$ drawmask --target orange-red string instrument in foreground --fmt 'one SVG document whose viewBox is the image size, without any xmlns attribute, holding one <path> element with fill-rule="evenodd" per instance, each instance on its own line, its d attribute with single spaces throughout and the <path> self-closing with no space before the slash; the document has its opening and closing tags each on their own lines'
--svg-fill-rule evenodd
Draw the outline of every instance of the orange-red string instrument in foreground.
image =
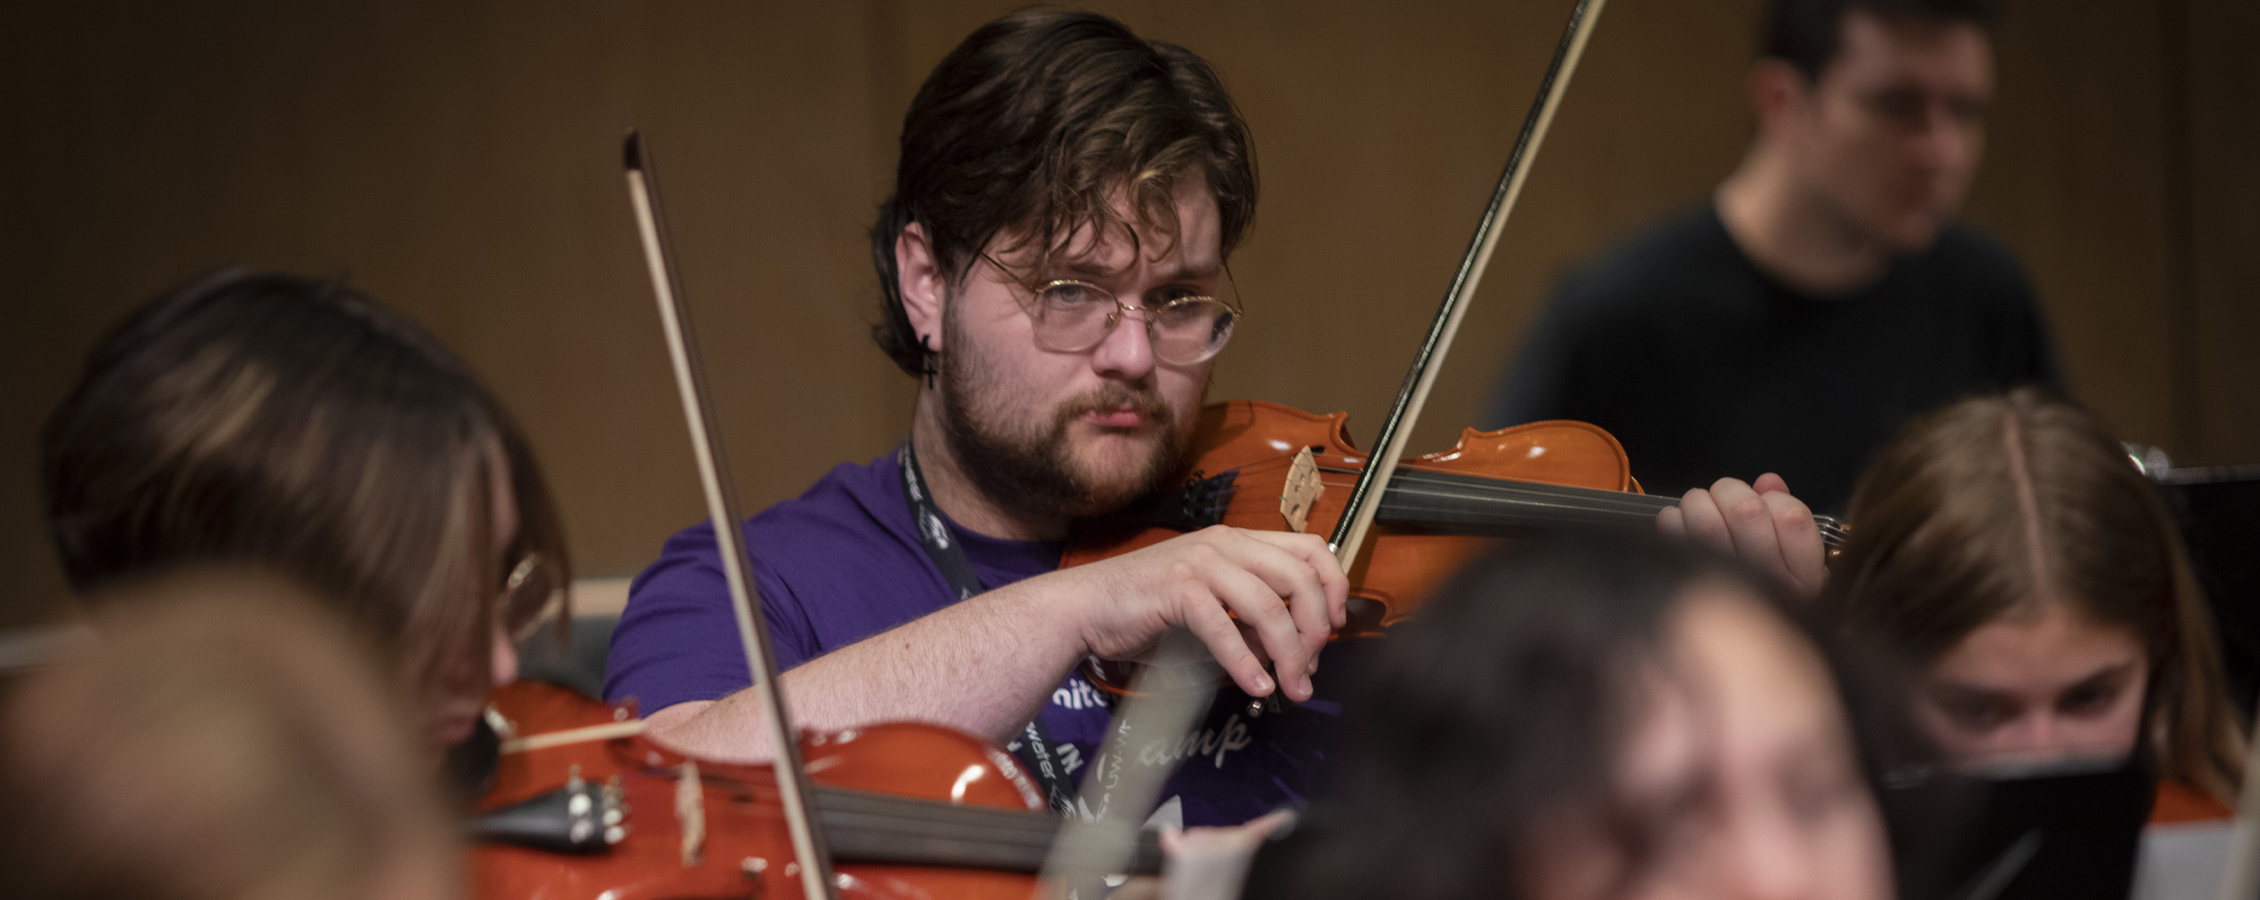
<svg viewBox="0 0 2260 900">
<path fill-rule="evenodd" d="M 975 737 L 927 724 L 886 724 L 821 735 L 795 735 L 786 720 L 758 600 L 688 315 L 662 231 L 657 193 L 639 139 L 631 132 L 626 148 L 629 184 L 709 509 L 755 690 L 762 691 L 771 746 L 781 748 L 773 765 L 737 765 L 689 758 L 646 740 L 632 710 L 609 707 L 563 687 L 515 684 L 495 691 L 491 706 L 506 721 L 496 776 L 470 827 L 482 843 L 471 854 L 475 897 L 505 900 L 723 900 L 727 898 L 903 898 L 1022 900 L 1032 896 L 1062 823 L 1046 811 L 1033 782 L 1006 751 Z M 1128 856 L 1130 874 L 1158 870 L 1158 853 L 1149 837 Z"/>
<path fill-rule="evenodd" d="M 1406 443 L 1606 0 L 1580 0 L 1571 16 L 1491 199 L 1370 455 L 1355 449 L 1347 437 L 1345 412 L 1322 416 L 1267 402 L 1237 401 L 1205 407 L 1194 433 L 1192 458 L 1179 485 L 1122 515 L 1084 523 L 1062 565 L 1094 561 L 1156 543 L 1180 532 L 1214 524 L 1269 530 L 1323 531 L 1350 579 L 1350 620 L 1336 637 L 1371 636 L 1412 614 L 1425 595 L 1489 540 L 1538 528 L 1654 526 L 1657 514 L 1677 501 L 1641 495 L 1619 442 L 1597 426 L 1578 422 L 1538 422 L 1485 433 L 1469 429 L 1452 449 L 1403 461 Z M 1101 685 L 1120 690 L 1127 666 L 1094 663 L 1090 672 Z M 1832 518 L 1816 517 L 1824 539 L 1832 547 L 1841 542 L 1843 527 Z"/>
<path fill-rule="evenodd" d="M 485 841 L 473 851 L 474 897 L 523 900 L 697 900 L 807 896 L 771 765 L 731 765 L 684 757 L 633 733 L 641 723 L 566 687 L 530 681 L 503 687 L 490 699 L 516 732 L 535 736 L 508 741 L 473 831 Z M 1042 810 L 1034 786 L 1005 751 L 976 738 L 936 726 L 903 723 L 805 737 L 799 745 L 811 783 L 812 818 L 836 862 L 829 882 L 846 898 L 967 898 L 1025 900 L 1035 892 L 1035 876 L 1059 829 L 1059 819 Z"/>
</svg>

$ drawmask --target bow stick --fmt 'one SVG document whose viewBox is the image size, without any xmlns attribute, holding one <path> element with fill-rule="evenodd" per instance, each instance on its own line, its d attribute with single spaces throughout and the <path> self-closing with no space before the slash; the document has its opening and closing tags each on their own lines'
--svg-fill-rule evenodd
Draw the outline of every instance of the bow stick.
<svg viewBox="0 0 2260 900">
<path fill-rule="evenodd" d="M 1378 510 L 1384 492 L 1377 489 L 1386 475 L 1394 472 L 1444 358 L 1465 315 L 1468 300 L 1479 284 L 1502 231 L 1606 0 L 1579 0 L 1554 54 L 1504 170 L 1445 297 L 1376 441 L 1375 450 L 1355 484 L 1329 544 L 1345 571 L 1350 570 Z"/>
<path fill-rule="evenodd" d="M 1350 568 L 1380 505 L 1380 475 L 1394 470 L 1446 352 L 1466 311 L 1466 301 L 1479 283 L 1505 223 L 1606 0 L 1579 0 L 1542 82 L 1540 90 L 1461 265 L 1382 430 L 1376 450 L 1358 480 L 1330 544 L 1345 570 Z M 1117 871 L 1137 830 L 1134 818 L 1123 818 L 1120 809 L 1145 809 L 1161 789 L 1166 772 L 1132 770 L 1111 798 L 1116 814 L 1096 822 L 1071 824 L 1045 864 L 1046 887 L 1056 896 L 1093 883 L 1096 877 Z M 1148 666 L 1126 697 L 1109 733 L 1108 752 L 1127 754 L 1132 749 L 1117 738 L 1127 733 L 1182 733 L 1197 725 L 1198 714 L 1212 696 L 1211 691 L 1143 691 L 1143 680 L 1162 666 Z M 1096 775 L 1085 780 L 1086 801 L 1094 794 Z"/>
<path fill-rule="evenodd" d="M 812 793 L 787 714 L 758 596 L 751 580 L 751 567 L 720 436 L 713 413 L 688 306 L 683 295 L 663 221 L 658 187 L 648 153 L 633 129 L 625 139 L 625 174 L 643 249 L 681 397 L 709 515 L 717 539 L 733 609 L 752 679 L 768 708 L 769 735 L 776 750 L 775 777 L 805 896 L 809 900 L 835 900 L 830 854 L 821 832 L 812 827 L 807 802 Z"/>
</svg>

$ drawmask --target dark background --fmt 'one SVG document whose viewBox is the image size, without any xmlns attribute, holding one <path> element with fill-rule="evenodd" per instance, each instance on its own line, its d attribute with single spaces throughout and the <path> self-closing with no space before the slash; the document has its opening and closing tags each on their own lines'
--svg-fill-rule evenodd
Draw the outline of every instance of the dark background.
<svg viewBox="0 0 2260 900">
<path fill-rule="evenodd" d="M 833 464 L 881 454 L 905 431 L 913 388 L 865 338 L 875 289 L 862 235 L 890 180 L 898 119 L 921 78 L 970 29 L 1019 4 L 970 0 L 801 3 L 585 0 L 527 2 L 12 3 L 0 10 L 0 385 L 0 628 L 52 618 L 64 597 L 36 504 L 35 435 L 98 333 L 131 306 L 196 271 L 236 260 L 341 277 L 410 312 L 464 353 L 526 424 L 560 496 L 582 574 L 631 575 L 702 510 L 618 170 L 618 137 L 635 124 L 654 141 L 744 503 L 753 509 L 795 493 Z M 2260 208 L 2260 5 L 2238 0 L 2012 0 L 1997 47 L 2000 100 L 1968 215 L 2022 255 L 2053 319 L 2076 390 L 2132 440 L 2166 447 L 2183 465 L 2260 461 Z M 1448 280 L 1570 7 L 1569 0 L 1498 3 L 1196 2 L 1091 3 L 1218 65 L 1257 137 L 1264 196 L 1254 236 L 1233 263 L 1252 316 L 1219 367 L 1214 398 L 1263 397 L 1321 411 L 1347 409 L 1368 441 Z M 1615 0 L 1609 5 L 1415 439 L 1415 453 L 1444 448 L 1478 411 L 1548 285 L 1567 267 L 1657 215 L 1700 201 L 1741 156 L 1751 129 L 1742 88 L 1757 0 Z"/>
</svg>

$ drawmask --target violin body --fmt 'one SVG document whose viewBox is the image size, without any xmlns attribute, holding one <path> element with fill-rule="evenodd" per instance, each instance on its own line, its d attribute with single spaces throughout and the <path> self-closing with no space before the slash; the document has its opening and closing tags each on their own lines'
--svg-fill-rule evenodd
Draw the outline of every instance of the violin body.
<svg viewBox="0 0 2260 900">
<path fill-rule="evenodd" d="M 1196 426 L 1186 478 L 1198 480 L 1230 475 L 1230 495 L 1214 522 L 1254 530 L 1298 530 L 1323 536 L 1331 532 L 1344 511 L 1349 491 L 1369 458 L 1347 438 L 1347 412 L 1320 415 L 1269 402 L 1240 400 L 1205 406 Z M 1603 429 L 1583 422 L 1547 421 L 1490 431 L 1465 430 L 1453 448 L 1400 463 L 1395 479 L 1403 482 L 1407 473 L 1560 486 L 1615 492 L 1639 492 L 1621 445 Z M 1335 637 L 1374 636 L 1412 614 L 1430 591 L 1497 538 L 1478 529 L 1456 528 L 1439 520 L 1391 519 L 1386 498 L 1383 515 L 1348 570 L 1351 620 Z M 1100 521 L 1082 529 L 1063 558 L 1062 567 L 1108 558 L 1167 540 L 1183 531 L 1167 525 L 1119 525 Z M 1314 499 L 1302 529 L 1293 528 L 1281 505 L 1296 453 L 1310 448 L 1325 492 Z"/>
<path fill-rule="evenodd" d="M 477 808 L 490 810 L 552 791 L 574 774 L 591 783 L 617 782 L 624 805 L 626 833 L 605 852 L 578 855 L 500 844 L 479 844 L 471 853 L 475 897 L 501 900 L 720 900 L 724 898 L 799 898 L 803 894 L 771 767 L 696 761 L 697 783 L 686 792 L 682 756 L 639 736 L 508 753 L 501 757 L 494 784 Z M 1043 808 L 1034 784 L 1006 751 L 973 737 L 929 724 L 890 724 L 804 738 L 802 746 L 811 780 L 834 794 L 867 792 L 1026 813 Z M 988 868 L 853 863 L 852 838 L 834 841 L 839 892 L 843 898 L 986 898 L 1025 900 L 1036 892 L 1034 875 Z M 627 715 L 564 687 L 523 682 L 497 689 L 490 701 L 519 734 L 544 733 L 623 720 Z M 688 825 L 679 795 L 695 794 L 698 824 Z M 695 853 L 685 854 L 685 831 L 704 833 Z"/>
</svg>

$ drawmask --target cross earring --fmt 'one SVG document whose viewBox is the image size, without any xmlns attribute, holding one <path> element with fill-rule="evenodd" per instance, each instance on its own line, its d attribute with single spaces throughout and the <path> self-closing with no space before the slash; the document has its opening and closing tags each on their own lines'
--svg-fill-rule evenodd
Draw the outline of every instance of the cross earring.
<svg viewBox="0 0 2260 900">
<path fill-rule="evenodd" d="M 922 360 L 922 368 L 928 389 L 934 387 L 934 377 L 937 371 L 934 359 L 939 353 L 930 345 L 930 335 L 920 334 L 920 345 L 924 352 L 924 356 Z"/>
</svg>

